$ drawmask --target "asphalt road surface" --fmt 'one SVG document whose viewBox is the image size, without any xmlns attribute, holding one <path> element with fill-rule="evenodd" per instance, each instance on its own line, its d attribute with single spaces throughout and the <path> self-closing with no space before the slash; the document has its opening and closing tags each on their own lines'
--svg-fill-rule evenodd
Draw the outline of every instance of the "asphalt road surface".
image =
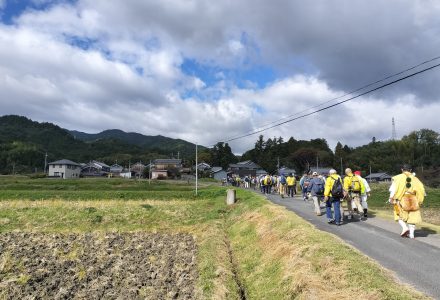
<svg viewBox="0 0 440 300">
<path fill-rule="evenodd" d="M 323 216 L 315 216 L 312 201 L 306 202 L 299 197 L 284 199 L 277 195 L 267 195 L 268 199 L 274 203 L 286 207 L 314 225 L 319 229 L 335 234 L 348 243 L 396 274 L 397 278 L 432 297 L 440 300 L 440 237 L 428 229 L 416 230 L 415 239 L 401 238 L 399 234 L 401 230 L 400 226 L 394 222 L 372 217 L 362 221 L 357 218 L 351 221 L 345 220 L 344 224 L 340 226 L 328 224 L 325 215 L 325 208 L 321 209 Z"/>
</svg>

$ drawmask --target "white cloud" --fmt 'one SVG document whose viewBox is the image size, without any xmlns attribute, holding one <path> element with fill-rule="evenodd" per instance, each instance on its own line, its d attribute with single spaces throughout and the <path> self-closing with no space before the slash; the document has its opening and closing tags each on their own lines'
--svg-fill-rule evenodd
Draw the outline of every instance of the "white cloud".
<svg viewBox="0 0 440 300">
<path fill-rule="evenodd" d="M 13 26 L 0 25 L 0 111 L 4 114 L 10 113 L 23 114 L 38 120 L 53 122 L 65 127 L 91 132 L 112 127 L 149 134 L 161 134 L 206 144 L 244 133 L 279 118 L 293 114 L 338 96 L 349 90 L 380 78 L 426 58 L 439 54 L 440 7 L 436 1 L 393 1 L 373 4 L 369 1 L 340 0 L 338 6 L 324 1 L 281 1 L 275 4 L 265 1 L 215 1 L 199 0 L 131 1 L 80 0 L 74 4 L 62 2 L 44 10 L 28 10 L 16 19 Z M 391 135 L 391 117 L 396 117 L 399 134 L 426 126 L 439 131 L 435 117 L 440 111 L 438 73 L 430 72 L 415 80 L 408 81 L 379 93 L 271 130 L 263 134 L 306 139 L 324 137 L 333 145 L 339 140 L 352 146 L 367 142 L 374 136 L 383 140 Z M 263 89 L 255 82 L 244 78 L 240 89 L 225 69 L 237 69 L 239 74 L 254 64 L 271 66 L 279 77 Z M 214 84 L 198 74 L 185 75 L 181 67 L 186 57 L 215 69 Z M 237 153 L 252 147 L 257 136 L 231 143 Z"/>
</svg>

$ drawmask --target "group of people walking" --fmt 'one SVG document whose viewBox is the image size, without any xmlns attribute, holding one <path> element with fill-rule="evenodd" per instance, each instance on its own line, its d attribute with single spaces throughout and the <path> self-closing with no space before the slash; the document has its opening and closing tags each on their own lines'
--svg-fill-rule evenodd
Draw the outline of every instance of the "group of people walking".
<svg viewBox="0 0 440 300">
<path fill-rule="evenodd" d="M 311 177 L 307 173 L 301 178 L 300 183 L 303 193 L 303 198 L 305 201 L 309 198 L 313 199 L 316 214 L 321 216 L 321 199 L 325 203 L 326 211 L 326 215 L 328 222 L 340 225 L 344 222 L 344 206 L 348 212 L 347 219 L 350 220 L 357 214 L 360 219 L 368 217 L 368 197 L 370 197 L 371 189 L 365 178 L 361 177 L 361 171 L 352 172 L 350 168 L 345 169 L 345 175 L 342 179 L 334 168 L 329 171 L 329 176 L 325 179 L 314 172 Z M 402 229 L 401 234 L 402 237 L 408 237 L 413 239 L 416 225 L 422 221 L 421 216 L 420 207 L 423 202 L 426 195 L 424 186 L 412 171 L 411 167 L 407 165 L 403 165 L 401 169 L 402 173 L 392 178 L 392 182 L 389 192 L 390 192 L 389 203 L 393 205 L 394 220 L 398 222 Z"/>
<path fill-rule="evenodd" d="M 342 179 L 333 168 L 330 170 L 327 178 L 321 175 L 316 172 L 304 174 L 300 181 L 300 185 L 302 190 L 302 195 L 304 202 L 312 198 L 316 215 L 321 216 L 321 203 L 325 203 L 326 211 L 326 215 L 329 223 L 333 223 L 339 225 L 343 222 L 346 208 L 348 212 L 347 218 L 351 220 L 355 214 L 361 218 L 368 218 L 368 205 L 367 200 L 370 195 L 371 190 L 367 181 L 361 177 L 361 171 L 352 172 L 349 167 L 345 171 L 345 177 Z M 345 204 L 341 205 L 343 201 Z"/>
<path fill-rule="evenodd" d="M 328 223 L 339 225 L 343 224 L 345 217 L 350 220 L 356 217 L 364 221 L 368 216 L 368 199 L 371 194 L 371 189 L 366 179 L 361 176 L 361 172 L 347 168 L 342 178 L 335 169 L 331 169 L 326 177 L 316 172 L 305 174 L 298 180 L 304 202 L 312 199 L 316 216 L 322 216 L 321 205 L 325 205 L 325 213 Z M 403 165 L 401 169 L 402 173 L 393 177 L 390 189 L 389 203 L 393 205 L 394 218 L 402 228 L 401 237 L 414 238 L 415 225 L 421 222 L 420 206 L 423 202 L 426 195 L 424 187 L 420 180 L 412 173 L 411 166 Z M 289 174 L 276 175 L 246 176 L 242 178 L 237 176 L 228 178 L 229 183 L 235 186 L 250 189 L 259 190 L 264 194 L 278 193 L 282 198 L 293 197 L 297 194 L 297 178 L 291 173 Z"/>
<path fill-rule="evenodd" d="M 260 191 L 264 194 L 279 193 L 281 197 L 294 197 L 297 192 L 297 181 L 295 176 L 291 173 L 287 174 L 277 175 L 270 176 L 272 175 L 261 175 L 258 180 L 259 187 Z"/>
</svg>

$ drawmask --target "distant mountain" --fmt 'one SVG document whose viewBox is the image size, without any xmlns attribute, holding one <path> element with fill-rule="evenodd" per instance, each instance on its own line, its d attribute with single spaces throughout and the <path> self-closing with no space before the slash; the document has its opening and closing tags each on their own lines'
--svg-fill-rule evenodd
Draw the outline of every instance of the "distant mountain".
<svg viewBox="0 0 440 300">
<path fill-rule="evenodd" d="M 186 156 L 195 153 L 195 144 L 179 139 L 173 139 L 159 135 L 155 136 L 149 136 L 132 132 L 126 132 L 116 129 L 112 129 L 110 130 L 106 130 L 96 134 L 90 134 L 73 130 L 69 132 L 77 139 L 87 142 L 92 142 L 104 139 L 113 139 L 122 141 L 126 143 L 135 145 L 146 149 L 166 151 L 170 151 L 175 155 L 177 155 L 179 151 L 181 156 Z"/>
<path fill-rule="evenodd" d="M 13 171 L 18 172 L 32 172 L 36 169 L 42 171 L 44 164 L 44 157 L 47 152 L 49 162 L 64 158 L 79 162 L 87 162 L 91 160 L 100 160 L 110 164 L 117 163 L 124 166 L 131 162 L 141 161 L 145 162 L 157 158 L 169 158 L 173 152 L 176 157 L 180 151 L 180 157 L 187 160 L 192 160 L 195 153 L 195 145 L 185 141 L 161 136 L 146 136 L 136 133 L 126 133 L 120 130 L 108 130 L 95 135 L 74 131 L 69 131 L 51 123 L 41 123 L 33 121 L 25 117 L 13 115 L 0 116 L 0 173 L 9 174 Z"/>
</svg>

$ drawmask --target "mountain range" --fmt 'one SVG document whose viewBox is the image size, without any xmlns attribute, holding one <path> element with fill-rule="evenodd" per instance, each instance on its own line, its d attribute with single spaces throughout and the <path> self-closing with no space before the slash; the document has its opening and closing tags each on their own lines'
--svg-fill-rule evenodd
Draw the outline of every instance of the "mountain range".
<svg viewBox="0 0 440 300">
<path fill-rule="evenodd" d="M 79 162 L 86 162 L 92 160 L 101 160 L 110 164 L 117 162 L 122 165 L 137 161 L 147 161 L 158 158 L 167 158 L 180 156 L 183 160 L 191 160 L 195 155 L 195 144 L 179 139 L 174 139 L 162 136 L 151 136 L 114 129 L 108 130 L 95 134 L 67 130 L 51 123 L 42 123 L 34 121 L 22 116 L 12 115 L 0 116 L 0 173 L 10 173 L 11 169 L 18 171 L 34 171 L 42 168 L 44 164 L 44 157 L 47 153 L 49 161 L 56 160 L 64 158 Z M 201 150 L 206 148 L 200 146 Z"/>
</svg>

